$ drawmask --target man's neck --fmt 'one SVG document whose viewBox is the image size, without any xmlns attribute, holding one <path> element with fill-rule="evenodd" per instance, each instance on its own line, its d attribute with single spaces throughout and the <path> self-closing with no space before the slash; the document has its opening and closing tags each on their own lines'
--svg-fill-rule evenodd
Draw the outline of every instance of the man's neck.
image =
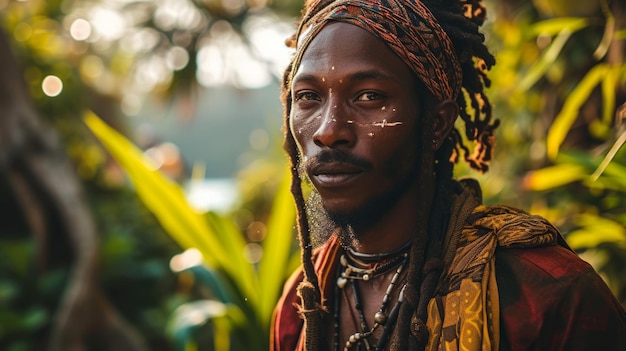
<svg viewBox="0 0 626 351">
<path fill-rule="evenodd" d="M 424 199 L 416 194 L 417 184 L 413 184 L 397 202 L 394 206 L 384 213 L 376 221 L 364 226 L 353 226 L 354 236 L 357 240 L 352 246 L 357 252 L 366 253 L 379 253 L 392 251 L 400 247 L 409 241 L 414 239 L 419 225 L 428 225 L 428 223 L 419 223 L 421 217 L 418 213 L 420 207 L 420 202 L 427 201 L 432 203 L 432 199 Z"/>
</svg>

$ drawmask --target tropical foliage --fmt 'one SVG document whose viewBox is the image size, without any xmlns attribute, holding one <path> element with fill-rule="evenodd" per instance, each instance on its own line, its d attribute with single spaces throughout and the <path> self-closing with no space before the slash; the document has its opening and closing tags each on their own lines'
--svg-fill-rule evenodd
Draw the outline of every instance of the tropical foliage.
<svg viewBox="0 0 626 351">
<path fill-rule="evenodd" d="M 155 96 L 175 104 L 186 119 L 198 91 L 213 84 L 231 84 L 241 89 L 281 77 L 276 57 L 289 55 L 275 47 L 268 53 L 253 45 L 268 30 L 292 30 L 291 22 L 301 6 L 302 0 L 249 1 L 134 0 L 116 1 L 20 1 L 0 0 L 0 34 L 5 33 L 21 66 L 1 65 L 0 92 L 5 78 L 18 71 L 42 124 L 49 124 L 85 193 L 85 203 L 74 203 L 74 217 L 59 216 L 63 197 L 37 196 L 43 187 L 63 194 L 67 182 L 59 183 L 58 173 L 23 177 L 24 183 L 13 181 L 27 160 L 46 160 L 49 167 L 62 163 L 59 154 L 46 152 L 50 137 L 36 138 L 13 99 L 0 100 L 0 349 L 12 351 L 49 349 L 64 350 L 63 325 L 85 342 L 81 346 L 90 350 L 264 350 L 267 346 L 270 315 L 283 281 L 299 262 L 293 235 L 293 210 L 282 162 L 270 163 L 261 169 L 244 169 L 240 176 L 244 191 L 237 208 L 228 213 L 200 212 L 186 200 L 183 186 L 160 173 L 134 144 L 125 116 L 134 114 L 146 96 Z M 485 201 L 516 206 L 547 217 L 563 231 L 569 244 L 597 269 L 626 306 L 626 99 L 626 10 L 623 1 L 594 0 L 573 4 L 568 0 L 488 1 L 487 37 L 497 59 L 490 93 L 500 125 L 495 160 L 487 175 L 474 175 L 460 165 L 456 175 L 477 177 L 484 186 Z M 90 271 L 87 307 L 98 306 L 110 319 L 60 325 L 59 320 L 71 306 L 69 298 L 82 252 L 96 253 L 89 261 L 99 268 Z M 81 207 L 91 212 L 98 233 L 68 236 L 68 223 L 81 220 Z M 250 64 L 233 68 L 233 54 L 249 57 Z M 128 348 L 114 347 L 111 335 L 127 339 Z M 62 91 L 53 92 L 57 81 L 63 82 Z M 237 43 L 235 50 L 225 48 L 224 43 Z M 19 81 L 6 85 L 18 91 Z M 218 70 L 207 62 L 223 63 Z"/>
<path fill-rule="evenodd" d="M 211 299 L 189 302 L 178 307 L 173 316 L 169 328 L 181 350 L 197 349 L 194 330 L 208 322 L 213 326 L 215 350 L 229 350 L 231 341 L 236 345 L 235 349 L 250 349 L 261 350 L 269 346 L 269 321 L 283 284 L 287 276 L 294 270 L 292 242 L 295 211 L 289 190 L 289 178 L 285 178 L 276 195 L 267 228 L 267 237 L 263 243 L 263 257 L 256 267 L 245 259 L 246 244 L 237 225 L 230 219 L 215 213 L 202 214 L 191 207 L 182 188 L 155 169 L 141 151 L 92 113 L 86 113 L 85 122 L 128 174 L 138 195 L 164 228 L 182 248 L 199 252 L 199 257 L 189 259 L 194 251 L 188 251 L 177 258 L 181 261 L 174 269 L 182 273 L 189 272 L 197 282 L 210 290 Z"/>
<path fill-rule="evenodd" d="M 504 137 L 510 146 L 517 145 L 526 153 L 529 162 L 523 167 L 532 171 L 517 173 L 524 175 L 519 179 L 520 191 L 531 191 L 530 196 L 522 196 L 522 207 L 545 216 L 558 225 L 565 234 L 569 244 L 595 266 L 604 276 L 621 301 L 626 301 L 626 280 L 624 274 L 626 259 L 626 151 L 623 146 L 626 140 L 626 59 L 624 17 L 626 9 L 622 1 L 587 1 L 584 6 L 573 6 L 563 1 L 534 1 L 532 5 L 512 5 L 500 9 L 498 19 L 492 23 L 492 38 L 499 48 L 498 63 L 494 72 L 493 93 L 499 106 L 500 115 L 517 117 L 515 122 L 505 124 Z"/>
</svg>

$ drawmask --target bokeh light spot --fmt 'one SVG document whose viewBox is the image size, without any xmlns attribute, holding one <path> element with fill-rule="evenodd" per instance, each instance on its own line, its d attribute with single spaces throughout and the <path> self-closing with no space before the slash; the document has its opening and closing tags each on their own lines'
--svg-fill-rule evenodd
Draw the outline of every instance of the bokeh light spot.
<svg viewBox="0 0 626 351">
<path fill-rule="evenodd" d="M 245 246 L 244 251 L 244 256 L 247 261 L 253 264 L 259 263 L 263 256 L 263 250 L 262 246 L 257 243 L 250 243 Z"/>
<path fill-rule="evenodd" d="M 180 70 L 184 68 L 188 64 L 189 60 L 189 55 L 187 51 L 183 48 L 179 46 L 175 46 L 168 50 L 166 57 L 166 61 L 169 68 L 173 70 Z"/>
<path fill-rule="evenodd" d="M 194 248 L 190 248 L 180 254 L 173 256 L 170 262 L 170 269 L 174 272 L 179 272 L 192 267 L 200 265 L 203 263 L 203 255 L 198 249 Z"/>
<path fill-rule="evenodd" d="M 90 23 L 86 19 L 79 18 L 72 22 L 70 29 L 70 34 L 72 38 L 78 41 L 83 41 L 89 38 L 91 34 L 92 28 Z"/>
<path fill-rule="evenodd" d="M 253 222 L 249 224 L 246 230 L 246 234 L 249 240 L 255 242 L 259 242 L 263 240 L 265 238 L 267 229 L 265 224 L 262 222 L 257 221 L 253 221 Z"/>
<path fill-rule="evenodd" d="M 58 77 L 53 75 L 48 75 L 43 79 L 42 84 L 42 89 L 45 95 L 52 97 L 58 96 L 62 92 L 63 88 L 63 84 L 62 80 Z"/>
<path fill-rule="evenodd" d="M 127 24 L 121 14 L 113 10 L 104 8 L 93 8 L 91 15 L 91 23 L 93 30 L 101 36 L 105 40 L 116 40 L 122 37 L 125 33 L 127 29 Z"/>
</svg>

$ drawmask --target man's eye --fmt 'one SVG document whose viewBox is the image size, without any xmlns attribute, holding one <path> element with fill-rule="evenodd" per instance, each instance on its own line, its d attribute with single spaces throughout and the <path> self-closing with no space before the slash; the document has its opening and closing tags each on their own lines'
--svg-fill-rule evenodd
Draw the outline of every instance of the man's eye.
<svg viewBox="0 0 626 351">
<path fill-rule="evenodd" d="M 368 101 L 377 100 L 381 98 L 381 95 L 375 92 L 365 92 L 358 96 L 357 100 L 360 101 Z"/>
<path fill-rule="evenodd" d="M 319 97 L 315 93 L 306 91 L 308 92 L 304 92 L 298 93 L 295 95 L 295 101 L 315 101 L 319 100 Z"/>
</svg>

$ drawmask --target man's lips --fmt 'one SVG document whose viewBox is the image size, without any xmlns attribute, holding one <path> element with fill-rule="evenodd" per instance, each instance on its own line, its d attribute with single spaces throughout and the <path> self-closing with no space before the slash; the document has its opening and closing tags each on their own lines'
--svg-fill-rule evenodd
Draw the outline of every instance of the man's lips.
<svg viewBox="0 0 626 351">
<path fill-rule="evenodd" d="M 314 165 L 309 169 L 309 173 L 312 179 L 315 179 L 320 185 L 329 186 L 335 186 L 342 185 L 359 176 L 364 173 L 365 169 L 350 163 L 340 162 L 330 162 L 326 163 L 321 163 Z"/>
<path fill-rule="evenodd" d="M 317 155 L 308 158 L 303 165 L 312 182 L 317 186 L 326 187 L 336 187 L 343 186 L 362 175 L 372 168 L 371 162 L 364 158 L 337 149 L 321 150 Z"/>
</svg>

